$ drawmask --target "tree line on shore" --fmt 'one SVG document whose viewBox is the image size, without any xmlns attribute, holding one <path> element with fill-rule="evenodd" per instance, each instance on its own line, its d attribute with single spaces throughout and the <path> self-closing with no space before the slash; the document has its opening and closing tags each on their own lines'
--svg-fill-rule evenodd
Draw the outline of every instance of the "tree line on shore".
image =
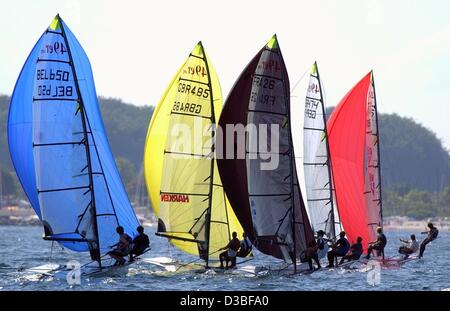
<svg viewBox="0 0 450 311">
<path fill-rule="evenodd" d="M 396 114 L 380 114 L 379 116 L 384 216 L 394 215 L 407 216 L 419 219 L 436 216 L 450 216 L 450 156 L 435 133 L 419 124 L 411 118 L 402 117 Z M 142 158 L 148 124 L 154 109 L 151 105 L 140 107 L 124 103 L 118 99 L 100 97 L 99 102 L 107 134 L 116 162 L 130 198 L 136 205 L 143 205 L 148 204 L 145 186 L 142 176 Z M 1 194 L 25 198 L 13 169 L 8 150 L 7 141 L 7 119 L 10 97 L 5 95 L 0 95 L 0 168 Z M 328 116 L 333 108 L 329 108 Z"/>
</svg>

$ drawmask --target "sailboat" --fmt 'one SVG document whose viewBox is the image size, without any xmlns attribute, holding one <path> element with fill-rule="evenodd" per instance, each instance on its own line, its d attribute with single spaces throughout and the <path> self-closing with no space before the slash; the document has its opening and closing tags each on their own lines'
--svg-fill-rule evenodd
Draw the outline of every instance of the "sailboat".
<svg viewBox="0 0 450 311">
<path fill-rule="evenodd" d="M 368 243 L 376 241 L 376 230 L 378 226 L 383 227 L 381 173 L 377 105 L 373 72 L 370 72 L 347 93 L 334 110 L 327 123 L 328 138 L 333 170 L 333 177 L 340 220 L 344 228 L 350 243 L 356 242 L 357 237 L 361 235 L 364 252 L 367 253 Z"/>
<path fill-rule="evenodd" d="M 223 184 L 232 206 L 245 231 L 257 249 L 263 253 L 292 264 L 296 273 L 298 263 L 307 248 L 307 244 L 314 239 L 298 182 L 291 130 L 289 80 L 277 38 L 275 34 L 249 63 L 242 73 L 233 87 L 225 103 L 219 122 L 223 132 L 223 158 L 218 160 L 218 165 Z M 273 129 L 279 130 L 279 140 L 259 140 L 259 148 L 254 148 L 262 131 L 260 125 L 269 125 L 268 136 L 272 137 Z M 230 133 L 226 128 L 240 125 L 249 129 L 253 126 L 257 130 L 249 130 L 245 133 L 237 134 L 237 143 L 234 139 L 235 133 Z M 268 155 L 279 160 L 278 165 L 271 169 L 263 169 L 264 159 Z M 244 156 L 240 156 L 239 149 L 244 150 Z M 279 151 L 274 151 L 279 145 Z"/>
<path fill-rule="evenodd" d="M 338 212 L 336 206 L 333 186 L 332 169 L 328 141 L 326 113 L 323 92 L 317 63 L 314 63 L 311 70 L 309 83 L 307 91 L 305 103 L 303 136 L 304 152 L 304 172 L 307 200 L 308 215 L 312 227 L 314 231 L 324 231 L 328 239 L 334 240 L 341 229 L 339 219 Z"/>
<path fill-rule="evenodd" d="M 102 272 L 110 269 L 109 260 L 105 259 L 105 255 L 118 240 L 116 229 L 120 224 L 130 236 L 136 235 L 136 228 L 139 223 L 129 201 L 112 155 L 105 131 L 99 108 L 90 64 L 88 58 L 80 44 L 63 20 L 57 15 L 39 39 L 29 55 L 18 78 L 11 100 L 8 121 L 8 139 L 11 158 L 22 186 L 33 208 L 43 224 L 45 240 L 55 242 L 75 252 L 89 252 L 92 261 L 82 270 L 89 274 Z"/>
<path fill-rule="evenodd" d="M 215 156 L 215 124 L 222 108 L 222 97 L 218 77 L 205 52 L 202 43 L 199 42 L 175 75 L 161 99 L 153 114 L 148 130 L 144 155 L 145 179 L 151 203 L 158 220 L 157 235 L 168 239 L 171 243 L 186 253 L 193 255 L 204 262 L 202 266 L 207 268 L 216 266 L 220 251 L 231 239 L 232 232 L 236 232 L 240 238 L 243 231 L 229 203 L 218 174 Z M 153 258 L 151 263 L 164 266 L 175 263 L 167 258 Z"/>
</svg>

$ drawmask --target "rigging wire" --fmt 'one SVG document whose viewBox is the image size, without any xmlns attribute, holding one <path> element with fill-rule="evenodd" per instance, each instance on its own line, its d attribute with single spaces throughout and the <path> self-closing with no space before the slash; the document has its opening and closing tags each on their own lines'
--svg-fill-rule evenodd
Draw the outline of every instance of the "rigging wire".
<svg viewBox="0 0 450 311">
<path fill-rule="evenodd" d="M 300 83 L 305 77 L 305 76 L 310 70 L 311 69 L 306 69 L 299 79 L 294 85 L 290 91 L 290 93 L 293 93 Z"/>
</svg>

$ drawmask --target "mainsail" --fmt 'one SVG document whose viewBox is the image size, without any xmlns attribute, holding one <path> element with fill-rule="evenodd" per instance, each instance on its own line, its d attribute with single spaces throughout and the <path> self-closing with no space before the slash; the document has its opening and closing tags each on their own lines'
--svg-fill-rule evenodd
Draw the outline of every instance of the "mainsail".
<svg viewBox="0 0 450 311">
<path fill-rule="evenodd" d="M 218 259 L 220 249 L 228 244 L 234 231 L 242 236 L 242 229 L 229 203 L 222 186 L 215 159 L 215 124 L 222 107 L 222 97 L 217 75 L 208 58 L 200 41 L 196 46 L 169 85 L 152 117 L 147 136 L 144 159 L 146 181 L 153 208 L 159 218 L 157 234 L 169 238 L 172 243 L 187 253 L 198 255 L 207 262 L 211 259 Z"/>
<path fill-rule="evenodd" d="M 368 243 L 376 241 L 376 227 L 383 225 L 382 212 L 379 138 L 375 90 L 372 71 L 370 72 L 356 85 L 349 91 L 334 110 L 327 124 L 334 179 L 340 219 L 350 241 L 355 242 L 358 236 L 362 236 L 364 249 L 367 250 Z"/>
<path fill-rule="evenodd" d="M 295 262 L 306 248 L 308 242 L 312 240 L 313 236 L 298 183 L 291 132 L 289 81 L 285 66 L 276 36 L 272 37 L 246 67 L 238 79 L 226 101 L 219 123 L 223 133 L 223 159 L 218 159 L 218 166 L 224 187 L 233 208 L 244 229 L 260 251 L 278 258 Z M 259 139 L 259 149 L 255 148 L 259 135 L 263 135 L 261 126 L 268 128 L 267 137 L 274 137 L 271 132 L 279 130 L 279 139 Z M 266 156 L 276 157 L 279 164 L 270 169 L 262 169 Z M 239 128 L 247 128 L 247 132 L 239 133 Z M 244 150 L 243 157 L 240 150 Z M 278 153 L 275 148 L 279 147 Z"/>
<path fill-rule="evenodd" d="M 44 225 L 45 239 L 55 241 L 74 251 L 90 251 L 92 259 L 100 262 L 100 255 L 110 249 L 117 241 L 116 226 L 121 225 L 129 235 L 134 235 L 139 224 L 129 201 L 113 158 L 105 132 L 99 109 L 90 63 L 83 49 L 71 31 L 58 15 L 38 41 L 28 57 L 17 81 L 11 100 L 8 123 L 8 136 L 11 158 L 22 186 L 34 209 Z"/>
<path fill-rule="evenodd" d="M 310 74 L 310 78 L 306 96 L 305 105 L 303 140 L 304 148 L 304 170 L 307 199 L 308 214 L 311 225 L 314 231 L 323 230 L 326 234 L 328 238 L 335 238 L 337 232 L 340 228 L 333 191 L 332 169 L 327 136 L 326 117 L 322 87 L 319 73 L 317 63 L 314 63 Z"/>
</svg>

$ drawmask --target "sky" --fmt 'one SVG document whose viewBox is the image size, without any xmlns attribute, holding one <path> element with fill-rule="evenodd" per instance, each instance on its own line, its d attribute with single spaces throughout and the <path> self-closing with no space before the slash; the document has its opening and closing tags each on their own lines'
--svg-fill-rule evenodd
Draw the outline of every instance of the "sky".
<svg viewBox="0 0 450 311">
<path fill-rule="evenodd" d="M 393 113 L 412 118 L 437 134 L 446 148 L 450 148 L 450 0 L 419 0 L 315 0 L 270 1 L 264 0 L 229 0 L 225 1 L 203 0 L 125 1 L 103 0 L 78 1 L 72 0 L 0 0 L 0 94 L 11 94 L 16 80 L 29 52 L 58 12 L 86 50 L 92 66 L 98 95 L 119 98 L 134 105 L 156 105 L 171 79 L 197 42 L 201 40 L 219 76 L 224 97 L 228 94 L 236 79 L 247 64 L 273 34 L 277 34 L 290 77 L 291 87 L 302 85 L 313 62 L 317 60 L 326 95 L 326 106 L 334 106 L 370 69 L 374 70 L 379 113 Z"/>
</svg>

